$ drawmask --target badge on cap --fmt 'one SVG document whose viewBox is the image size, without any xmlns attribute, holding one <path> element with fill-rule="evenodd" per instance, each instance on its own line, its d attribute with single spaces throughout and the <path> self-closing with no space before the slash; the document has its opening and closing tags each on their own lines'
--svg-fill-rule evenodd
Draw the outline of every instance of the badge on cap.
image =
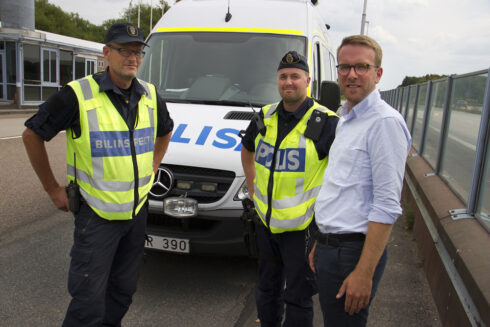
<svg viewBox="0 0 490 327">
<path fill-rule="evenodd" d="M 291 53 L 288 53 L 286 57 L 286 62 L 289 64 L 293 63 L 294 59 Z"/>
<path fill-rule="evenodd" d="M 130 25 L 127 26 L 127 31 L 129 36 L 133 36 L 134 37 L 138 35 L 138 31 L 134 26 Z"/>
</svg>

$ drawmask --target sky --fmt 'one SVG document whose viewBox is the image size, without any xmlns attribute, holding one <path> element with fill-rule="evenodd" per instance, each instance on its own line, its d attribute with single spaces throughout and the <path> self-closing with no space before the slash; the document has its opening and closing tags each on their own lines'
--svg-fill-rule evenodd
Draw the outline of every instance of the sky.
<svg viewBox="0 0 490 327">
<path fill-rule="evenodd" d="M 395 88 L 402 83 L 404 76 L 422 76 L 428 74 L 461 74 L 490 69 L 490 0 L 366 0 L 366 19 L 369 23 L 365 27 L 365 33 L 378 41 L 383 49 L 383 75 L 377 88 L 384 90 Z M 364 0 L 318 0 L 318 7 L 325 21 L 331 28 L 329 32 L 333 47 L 337 48 L 343 37 L 354 34 L 360 34 Z M 68 12 L 77 12 L 82 17 L 97 25 L 108 19 L 119 17 L 125 8 L 129 6 L 129 0 L 83 0 L 83 7 L 78 0 L 47 0 Z M 139 0 L 143 3 L 156 5 L 159 0 Z M 171 5 L 175 2 L 171 0 L 167 3 Z M 133 5 L 140 1 L 133 0 Z"/>
</svg>

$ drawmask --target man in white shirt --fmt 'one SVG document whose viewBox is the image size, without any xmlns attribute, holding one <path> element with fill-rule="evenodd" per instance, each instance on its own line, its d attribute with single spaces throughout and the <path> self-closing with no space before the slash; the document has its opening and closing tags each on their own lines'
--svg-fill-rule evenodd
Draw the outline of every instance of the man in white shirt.
<svg viewBox="0 0 490 327">
<path fill-rule="evenodd" d="M 366 326 L 369 306 L 386 265 L 386 247 L 393 224 L 402 212 L 400 202 L 406 158 L 411 145 L 411 137 L 402 116 L 382 100 L 376 86 L 384 72 L 381 67 L 382 49 L 376 41 L 366 36 L 356 35 L 344 39 L 337 52 L 339 83 L 342 92 L 347 100 L 341 110 L 341 118 L 336 129 L 336 137 L 330 151 L 330 159 L 325 173 L 322 187 L 315 206 L 315 218 L 320 232 L 314 250 L 310 255 L 310 267 L 317 275 L 319 294 L 325 326 Z"/>
</svg>

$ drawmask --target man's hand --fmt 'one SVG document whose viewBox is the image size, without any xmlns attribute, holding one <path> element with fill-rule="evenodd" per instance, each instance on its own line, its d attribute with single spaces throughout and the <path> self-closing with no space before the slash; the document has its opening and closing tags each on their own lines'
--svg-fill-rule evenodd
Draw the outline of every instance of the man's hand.
<svg viewBox="0 0 490 327">
<path fill-rule="evenodd" d="M 336 297 L 338 299 L 345 295 L 345 311 L 351 315 L 359 313 L 361 309 L 365 308 L 369 303 L 372 287 L 372 277 L 368 274 L 362 272 L 356 268 L 347 277 L 344 281 Z"/>
<path fill-rule="evenodd" d="M 69 211 L 68 199 L 67 196 L 66 191 L 64 186 L 58 186 L 52 190 L 48 191 L 47 192 L 55 206 L 60 210 L 65 211 Z"/>
<path fill-rule="evenodd" d="M 312 249 L 309 254 L 309 257 L 308 255 L 310 269 L 316 274 L 316 270 L 314 264 L 314 254 L 316 247 L 317 243 L 316 240 L 312 248 Z"/>
</svg>

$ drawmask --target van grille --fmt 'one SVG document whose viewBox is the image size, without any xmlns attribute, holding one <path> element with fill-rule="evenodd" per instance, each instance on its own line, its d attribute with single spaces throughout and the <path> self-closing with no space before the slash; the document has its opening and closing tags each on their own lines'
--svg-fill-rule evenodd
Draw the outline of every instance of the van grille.
<svg viewBox="0 0 490 327">
<path fill-rule="evenodd" d="M 160 201 L 163 201 L 163 198 L 168 197 L 185 195 L 198 201 L 198 203 L 211 203 L 219 201 L 226 193 L 235 179 L 235 173 L 230 171 L 206 168 L 175 165 L 170 165 L 166 164 L 159 167 L 161 168 L 165 167 L 173 173 L 174 181 L 168 194 L 164 196 L 155 196 L 149 193 L 149 199 Z M 216 185 L 216 191 L 203 191 L 202 186 L 206 184 L 212 184 Z M 160 195 L 162 193 L 162 189 L 155 185 L 156 180 L 150 192 L 156 195 Z M 182 182 L 186 182 L 191 185 L 190 189 L 181 189 L 177 188 L 178 184 Z M 160 181 L 164 184 L 165 184 L 165 181 Z"/>
</svg>

